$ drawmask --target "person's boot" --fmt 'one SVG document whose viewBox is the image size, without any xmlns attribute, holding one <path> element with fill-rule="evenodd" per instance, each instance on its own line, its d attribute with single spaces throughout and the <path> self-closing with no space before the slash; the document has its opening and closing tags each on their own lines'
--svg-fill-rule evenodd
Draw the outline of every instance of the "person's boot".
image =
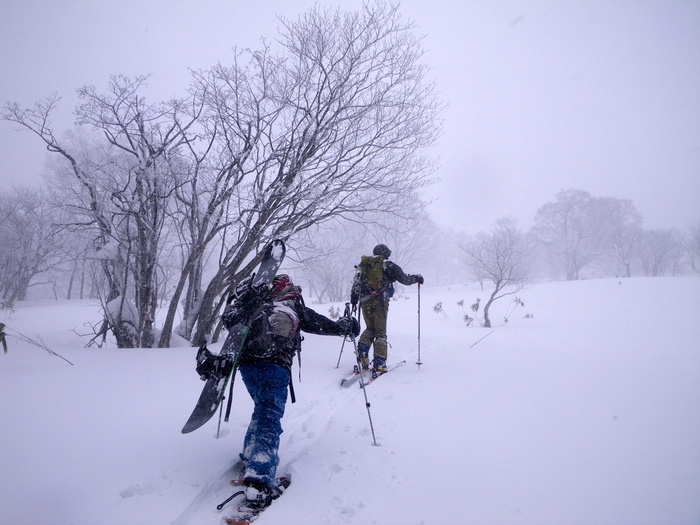
<svg viewBox="0 0 700 525">
<path fill-rule="evenodd" d="M 358 351 L 360 358 L 362 370 L 369 370 L 369 356 L 368 358 L 369 351 L 369 347 L 363 343 L 358 344 Z"/>
<path fill-rule="evenodd" d="M 375 356 L 373 363 L 373 376 L 375 377 L 383 374 L 387 372 L 386 362 L 385 358 Z"/>
<path fill-rule="evenodd" d="M 270 505 L 275 496 L 271 487 L 258 479 L 247 477 L 244 480 L 245 487 L 246 505 L 253 508 L 257 508 L 266 507 Z"/>
</svg>

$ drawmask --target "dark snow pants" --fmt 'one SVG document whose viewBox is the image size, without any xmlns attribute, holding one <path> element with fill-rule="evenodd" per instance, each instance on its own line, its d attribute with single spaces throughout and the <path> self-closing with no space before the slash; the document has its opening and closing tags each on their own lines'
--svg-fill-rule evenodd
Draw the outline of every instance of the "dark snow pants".
<svg viewBox="0 0 700 525">
<path fill-rule="evenodd" d="M 389 302 L 381 296 L 377 295 L 368 298 L 361 302 L 361 308 L 366 328 L 362 333 L 359 340 L 359 344 L 363 344 L 369 347 L 374 345 L 373 354 L 374 358 L 379 357 L 386 360 L 387 356 L 387 334 L 386 332 Z"/>
<path fill-rule="evenodd" d="M 254 362 L 239 367 L 242 379 L 254 403 L 254 409 L 249 426 L 245 435 L 243 456 L 247 459 L 245 477 L 251 477 L 259 480 L 270 486 L 275 486 L 276 471 L 279 461 L 278 451 L 282 430 L 281 421 L 284 414 L 290 377 L 289 369 L 277 364 L 264 362 Z"/>
</svg>

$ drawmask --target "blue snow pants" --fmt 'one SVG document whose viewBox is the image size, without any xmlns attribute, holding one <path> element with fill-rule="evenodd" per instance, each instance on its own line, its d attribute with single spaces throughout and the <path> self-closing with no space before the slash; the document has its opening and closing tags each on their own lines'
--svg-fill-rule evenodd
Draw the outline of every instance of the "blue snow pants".
<svg viewBox="0 0 700 525">
<path fill-rule="evenodd" d="M 242 455 L 247 459 L 245 477 L 255 478 L 271 486 L 275 485 L 276 472 L 279 461 L 278 451 L 282 432 L 281 419 L 284 414 L 290 377 L 289 370 L 281 365 L 265 362 L 254 362 L 239 367 L 242 379 L 254 403 L 254 410 L 244 440 L 244 450 Z"/>
</svg>

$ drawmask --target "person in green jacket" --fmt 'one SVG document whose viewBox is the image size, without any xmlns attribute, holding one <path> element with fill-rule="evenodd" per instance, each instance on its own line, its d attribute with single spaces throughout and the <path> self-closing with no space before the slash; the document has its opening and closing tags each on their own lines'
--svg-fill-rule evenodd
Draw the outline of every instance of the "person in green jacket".
<svg viewBox="0 0 700 525">
<path fill-rule="evenodd" d="M 373 250 L 373 256 L 363 256 L 360 263 L 356 268 L 356 272 L 351 292 L 351 305 L 356 306 L 359 302 L 366 328 L 362 333 L 359 340 L 358 347 L 363 369 L 369 369 L 369 349 L 373 345 L 373 372 L 378 375 L 386 372 L 387 348 L 387 323 L 389 302 L 394 292 L 393 282 L 398 282 L 405 285 L 423 284 L 425 279 L 419 274 L 411 275 L 404 272 L 400 266 L 388 260 L 391 255 L 391 251 L 385 244 L 378 244 Z"/>
</svg>

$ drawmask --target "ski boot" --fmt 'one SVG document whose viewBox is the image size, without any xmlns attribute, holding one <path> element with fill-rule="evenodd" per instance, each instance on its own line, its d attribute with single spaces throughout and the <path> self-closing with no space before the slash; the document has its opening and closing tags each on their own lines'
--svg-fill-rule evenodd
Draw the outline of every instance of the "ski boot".
<svg viewBox="0 0 700 525">
<path fill-rule="evenodd" d="M 369 370 L 369 360 L 368 353 L 369 355 L 369 350 L 368 346 L 361 342 L 358 346 L 358 351 L 362 368 L 362 370 Z"/>
<path fill-rule="evenodd" d="M 386 362 L 385 358 L 379 357 L 375 357 L 373 361 L 372 377 L 375 378 L 387 372 Z"/>
</svg>

